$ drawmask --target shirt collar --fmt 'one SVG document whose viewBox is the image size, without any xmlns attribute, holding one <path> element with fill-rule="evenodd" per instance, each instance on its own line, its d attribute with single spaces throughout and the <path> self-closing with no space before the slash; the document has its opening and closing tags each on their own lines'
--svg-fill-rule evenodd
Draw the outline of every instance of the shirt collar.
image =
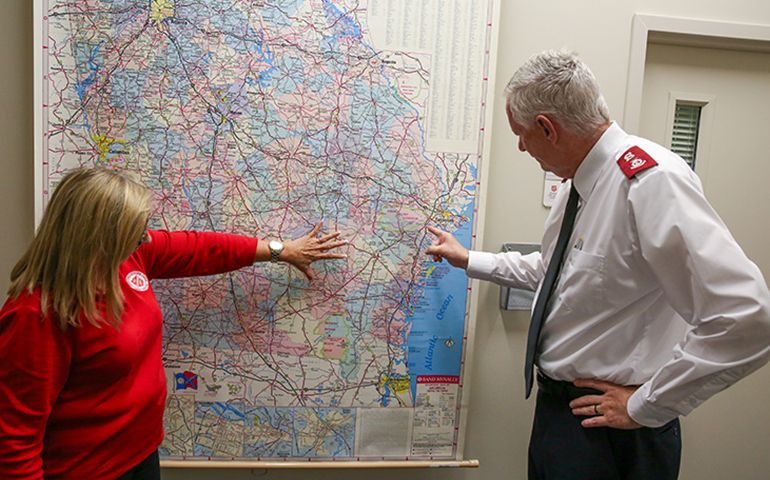
<svg viewBox="0 0 770 480">
<path fill-rule="evenodd" d="M 585 200 L 592 192 L 596 184 L 601 172 L 608 162 L 607 159 L 612 157 L 622 145 L 627 135 L 617 123 L 612 122 L 592 148 L 579 166 L 574 176 L 573 183 L 581 198 Z"/>
</svg>

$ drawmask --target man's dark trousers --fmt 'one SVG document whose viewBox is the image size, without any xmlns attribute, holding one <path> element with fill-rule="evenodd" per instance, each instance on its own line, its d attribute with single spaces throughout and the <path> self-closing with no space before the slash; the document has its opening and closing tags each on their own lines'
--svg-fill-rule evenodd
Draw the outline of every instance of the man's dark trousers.
<svg viewBox="0 0 770 480">
<path fill-rule="evenodd" d="M 680 424 L 678 418 L 659 428 L 643 428 L 631 430 L 622 430 L 605 427 L 588 428 L 581 426 L 580 421 L 585 418 L 573 415 L 568 402 L 582 394 L 546 393 L 539 389 L 529 449 L 529 480 L 676 480 L 679 472 L 681 452 Z"/>
</svg>

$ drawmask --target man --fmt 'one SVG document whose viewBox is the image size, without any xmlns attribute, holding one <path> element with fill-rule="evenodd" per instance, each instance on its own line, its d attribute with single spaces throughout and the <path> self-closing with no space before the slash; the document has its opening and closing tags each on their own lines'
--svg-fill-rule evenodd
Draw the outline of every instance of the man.
<svg viewBox="0 0 770 480">
<path fill-rule="evenodd" d="M 679 415 L 686 415 L 705 400 L 763 365 L 770 355 L 770 294 L 758 267 L 748 259 L 705 198 L 698 178 L 680 157 L 653 142 L 629 135 L 609 119 L 608 109 L 592 73 L 574 54 L 551 50 L 534 56 L 515 73 L 506 89 L 506 113 L 520 150 L 528 152 L 543 168 L 565 179 L 546 222 L 541 254 L 469 252 L 450 234 L 429 226 L 436 238 L 426 253 L 466 270 L 469 276 L 509 286 L 538 290 L 529 335 L 525 374 L 528 396 L 533 377 L 531 361 L 537 366 L 538 395 L 529 452 L 529 479 L 676 479 L 680 461 Z"/>
</svg>

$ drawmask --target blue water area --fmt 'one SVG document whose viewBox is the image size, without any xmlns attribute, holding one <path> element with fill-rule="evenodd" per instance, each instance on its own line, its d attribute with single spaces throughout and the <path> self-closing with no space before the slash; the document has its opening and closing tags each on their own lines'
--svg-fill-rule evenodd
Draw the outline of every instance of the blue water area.
<svg viewBox="0 0 770 480">
<path fill-rule="evenodd" d="M 81 101 L 85 100 L 85 92 L 89 86 L 96 82 L 96 75 L 99 68 L 98 58 L 100 49 L 104 42 L 101 42 L 89 50 L 90 45 L 86 44 L 75 44 L 76 53 L 75 57 L 78 65 L 85 65 L 87 69 L 88 75 L 83 79 L 78 81 L 76 85 L 76 91 Z"/>
<path fill-rule="evenodd" d="M 349 13 L 341 10 L 330 0 L 323 0 L 324 10 L 326 14 L 328 23 L 332 25 L 335 32 L 335 37 L 346 37 L 361 38 L 361 31 L 360 27 L 353 17 Z"/>
<path fill-rule="evenodd" d="M 264 31 L 260 30 L 259 33 L 249 26 L 246 34 L 244 38 L 246 42 L 245 50 L 251 53 L 255 61 L 263 62 L 269 66 L 259 72 L 256 79 L 247 78 L 246 82 L 252 85 L 255 81 L 263 87 L 268 87 L 270 83 L 271 74 L 275 71 L 274 62 L 274 54 L 269 45 L 265 44 Z M 234 47 L 239 51 L 242 49 Z"/>
<path fill-rule="evenodd" d="M 426 262 L 426 268 L 435 267 L 425 284 L 422 297 L 413 308 L 413 312 L 409 320 L 412 324 L 408 339 L 408 366 L 413 399 L 416 395 L 416 381 L 418 375 L 460 375 L 461 367 L 467 296 L 469 280 L 464 270 L 453 267 L 447 263 Z M 471 244 L 474 202 L 470 202 L 460 215 L 468 220 L 452 233 L 468 249 Z"/>
</svg>

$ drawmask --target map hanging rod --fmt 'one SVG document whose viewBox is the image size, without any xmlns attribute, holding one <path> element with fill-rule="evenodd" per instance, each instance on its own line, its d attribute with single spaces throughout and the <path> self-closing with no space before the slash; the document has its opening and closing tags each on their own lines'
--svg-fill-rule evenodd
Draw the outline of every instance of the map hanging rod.
<svg viewBox="0 0 770 480">
<path fill-rule="evenodd" d="M 230 469 L 234 468 L 267 469 L 348 469 L 371 468 L 385 469 L 390 468 L 479 468 L 479 459 L 469 459 L 467 460 L 425 461 L 307 461 L 303 462 L 291 461 L 252 461 L 221 461 L 181 460 L 161 460 L 160 464 L 162 468 L 225 468 Z"/>
</svg>

